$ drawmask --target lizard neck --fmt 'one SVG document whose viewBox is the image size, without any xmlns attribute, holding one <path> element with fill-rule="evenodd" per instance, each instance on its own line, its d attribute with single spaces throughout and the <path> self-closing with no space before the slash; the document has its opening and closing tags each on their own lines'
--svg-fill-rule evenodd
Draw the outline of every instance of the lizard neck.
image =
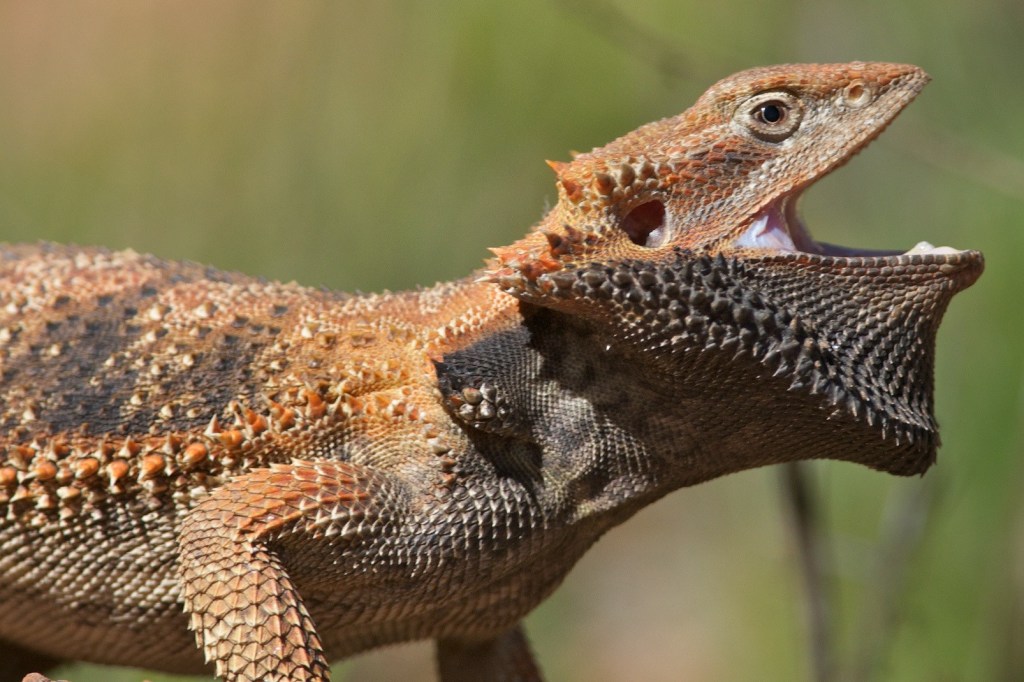
<svg viewBox="0 0 1024 682">
<path fill-rule="evenodd" d="M 517 326 L 521 323 L 520 304 L 515 297 L 502 291 L 494 284 L 480 280 L 481 272 L 477 272 L 464 278 L 395 294 L 372 294 L 351 299 L 341 314 L 377 320 L 389 319 L 398 325 L 414 327 L 416 336 L 421 339 L 428 354 L 436 358 L 468 347 L 486 337 Z"/>
<path fill-rule="evenodd" d="M 532 490 L 548 519 L 572 525 L 589 518 L 597 534 L 628 517 L 645 504 L 684 483 L 676 480 L 679 467 L 672 464 L 694 450 L 686 420 L 664 420 L 652 406 L 664 398 L 664 386 L 625 349 L 594 327 L 559 312 L 516 302 L 517 321 L 450 352 L 435 364 L 440 390 L 454 419 L 461 424 L 473 445 L 470 467 L 497 476 L 516 478 L 525 487 Z"/>
</svg>

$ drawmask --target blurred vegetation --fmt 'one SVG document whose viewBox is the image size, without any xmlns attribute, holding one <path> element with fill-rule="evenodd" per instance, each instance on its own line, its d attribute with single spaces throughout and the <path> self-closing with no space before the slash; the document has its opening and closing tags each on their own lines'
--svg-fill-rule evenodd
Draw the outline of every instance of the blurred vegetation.
<svg viewBox="0 0 1024 682">
<path fill-rule="evenodd" d="M 466 274 L 494 247 L 520 237 L 554 198 L 552 176 L 540 161 L 597 146 L 645 122 L 684 110 L 710 82 L 749 65 L 799 61 L 890 60 L 920 64 L 935 78 L 920 100 L 867 153 L 808 193 L 803 212 L 815 235 L 822 240 L 871 247 L 908 247 L 920 240 L 984 250 L 989 268 L 976 287 L 955 299 L 940 338 L 937 409 L 945 430 L 939 466 L 922 479 L 899 480 L 847 464 L 814 464 L 826 505 L 840 662 L 866 679 L 903 681 L 1024 680 L 1024 550 L 1021 453 L 1024 441 L 1021 260 L 1024 255 L 1023 3 L 1018 0 L 859 2 L 642 0 L 638 1 L 526 0 L 515 3 L 409 2 L 1 2 L 0 21 L 0 238 L 101 244 L 196 260 L 280 279 L 344 289 L 402 288 Z M 775 469 L 738 475 L 674 494 L 603 539 L 528 623 L 534 646 L 551 680 L 795 680 L 809 675 L 803 597 Z M 340 680 L 433 679 L 430 648 L 415 644 L 372 653 L 338 667 Z M 142 679 L 141 673 L 75 665 L 60 672 L 76 682 Z M 920 530 L 900 531 L 909 503 Z"/>
</svg>

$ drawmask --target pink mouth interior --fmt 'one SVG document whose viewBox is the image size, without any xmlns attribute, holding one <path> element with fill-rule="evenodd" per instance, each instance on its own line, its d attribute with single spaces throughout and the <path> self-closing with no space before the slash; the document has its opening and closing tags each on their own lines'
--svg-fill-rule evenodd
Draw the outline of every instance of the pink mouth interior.
<svg viewBox="0 0 1024 682">
<path fill-rule="evenodd" d="M 740 247 L 787 252 L 801 251 L 815 253 L 819 252 L 817 244 L 811 239 L 794 209 L 795 202 L 787 196 L 771 203 L 755 216 L 750 227 L 734 242 L 735 246 Z"/>
<path fill-rule="evenodd" d="M 865 256 L 869 257 L 932 253 L 933 254 L 955 254 L 960 250 L 945 246 L 936 247 L 927 242 L 920 242 L 908 251 L 856 249 L 817 242 L 810 236 L 796 210 L 796 197 L 785 196 L 770 203 L 755 216 L 748 229 L 732 242 L 732 247 L 748 249 L 761 249 L 777 253 L 787 253 L 800 252 L 826 256 L 845 257 Z"/>
</svg>

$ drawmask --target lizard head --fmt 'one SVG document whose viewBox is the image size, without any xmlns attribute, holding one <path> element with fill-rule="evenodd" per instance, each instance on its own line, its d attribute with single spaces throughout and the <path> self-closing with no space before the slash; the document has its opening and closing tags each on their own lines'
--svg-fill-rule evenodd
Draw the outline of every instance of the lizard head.
<svg viewBox="0 0 1024 682">
<path fill-rule="evenodd" d="M 921 243 L 905 252 L 860 251 L 815 242 L 797 215 L 796 203 L 804 189 L 848 160 L 874 139 L 923 88 L 929 77 L 915 66 L 877 63 L 790 65 L 747 70 L 715 84 L 684 114 L 647 125 L 568 163 L 550 163 L 558 177 L 559 202 L 526 238 L 496 252 L 485 278 L 528 304 L 567 313 L 605 331 L 612 342 L 645 359 L 681 385 L 698 380 L 725 358 L 743 369 L 741 383 L 760 382 L 775 423 L 808 425 L 798 444 L 782 438 L 758 462 L 817 457 L 848 459 L 902 475 L 923 472 L 934 460 L 938 439 L 933 410 L 933 370 L 935 333 L 951 296 L 973 284 L 983 269 L 982 254 Z M 741 414 L 746 407 L 739 401 L 731 408 Z M 741 401 L 747 389 L 737 389 L 735 399 Z"/>
</svg>

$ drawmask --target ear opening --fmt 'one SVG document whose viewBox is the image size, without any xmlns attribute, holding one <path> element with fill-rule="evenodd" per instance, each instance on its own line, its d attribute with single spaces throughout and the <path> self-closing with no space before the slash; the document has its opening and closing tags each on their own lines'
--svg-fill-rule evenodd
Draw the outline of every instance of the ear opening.
<svg viewBox="0 0 1024 682">
<path fill-rule="evenodd" d="M 635 206 L 623 217 L 621 226 L 631 241 L 638 245 L 650 248 L 660 246 L 668 236 L 665 226 L 666 213 L 664 204 L 656 199 Z"/>
</svg>

